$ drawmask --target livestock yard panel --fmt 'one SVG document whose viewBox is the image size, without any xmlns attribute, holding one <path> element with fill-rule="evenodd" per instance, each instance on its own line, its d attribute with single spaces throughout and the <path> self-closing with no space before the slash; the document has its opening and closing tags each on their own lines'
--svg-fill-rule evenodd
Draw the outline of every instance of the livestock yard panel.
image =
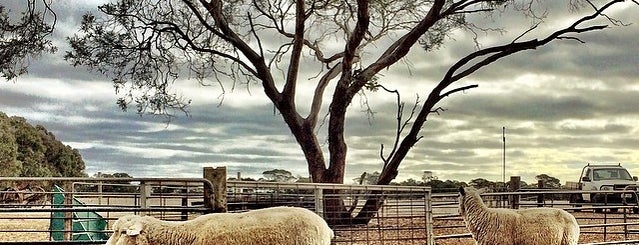
<svg viewBox="0 0 639 245">
<path fill-rule="evenodd" d="M 516 204 L 515 208 L 554 207 L 566 210 L 576 218 L 581 228 L 579 244 L 639 244 L 639 214 L 636 215 L 637 203 L 614 204 L 610 203 L 578 203 L 570 202 L 570 195 L 584 193 L 603 194 L 618 191 L 573 191 L 546 189 L 522 189 L 516 192 L 483 193 L 482 197 L 487 205 L 491 207 L 510 207 Z M 434 194 L 432 198 L 434 226 L 433 227 L 434 237 L 438 245 L 469 244 L 475 244 L 458 212 L 457 192 L 446 194 Z M 514 203 L 504 203 L 504 200 L 515 200 Z"/>
<path fill-rule="evenodd" d="M 87 238 L 96 233 L 111 235 L 109 230 L 76 229 L 77 223 L 105 220 L 110 224 L 121 215 L 132 213 L 150 215 L 167 220 L 186 220 L 210 211 L 212 207 L 205 207 L 204 187 L 212 184 L 204 179 L 166 179 L 144 178 L 118 179 L 72 178 L 0 178 L 0 185 L 7 186 L 28 182 L 32 185 L 47 186 L 40 194 L 46 197 L 42 204 L 27 203 L 24 196 L 35 194 L 19 188 L 2 192 L 8 197 L 14 194 L 22 194 L 22 198 L 7 198 L 0 206 L 0 244 L 58 244 L 62 241 L 53 241 L 56 233 L 61 232 L 65 244 L 103 244 L 105 240 L 92 240 Z M 432 244 L 432 223 L 430 205 L 430 189 L 425 187 L 373 186 L 358 186 L 307 183 L 303 184 L 229 181 L 227 185 L 228 212 L 238 212 L 274 206 L 297 206 L 310 209 L 328 220 L 337 235 L 332 244 Z M 52 197 L 57 194 L 50 188 L 54 183 L 59 185 L 63 191 L 63 204 L 52 204 Z M 55 228 L 51 222 L 55 220 L 61 220 L 63 224 L 62 228 Z M 88 211 L 95 215 L 77 215 Z M 84 236 L 87 240 L 75 240 Z M 365 213 L 366 217 L 356 216 Z M 370 203 L 379 204 L 372 207 Z M 60 216 L 52 215 L 59 212 Z"/>
<path fill-rule="evenodd" d="M 188 178 L 176 178 L 172 179 L 150 178 L 105 179 L 99 178 L 7 178 L 0 178 L 0 186 L 4 187 L 0 194 L 0 244 L 43 244 L 64 242 L 64 244 L 103 244 L 110 234 L 107 225 L 122 215 L 131 213 L 149 215 L 168 220 L 186 220 L 207 211 L 203 204 L 204 197 L 203 188 L 213 186 L 206 179 Z"/>
<path fill-rule="evenodd" d="M 430 204 L 430 187 L 422 187 L 357 185 L 320 184 L 304 183 L 278 183 L 243 181 L 228 181 L 228 207 L 231 212 L 267 207 L 273 205 L 299 206 L 313 210 L 326 219 L 336 235 L 332 244 L 434 244 L 432 238 L 432 220 Z"/>
</svg>

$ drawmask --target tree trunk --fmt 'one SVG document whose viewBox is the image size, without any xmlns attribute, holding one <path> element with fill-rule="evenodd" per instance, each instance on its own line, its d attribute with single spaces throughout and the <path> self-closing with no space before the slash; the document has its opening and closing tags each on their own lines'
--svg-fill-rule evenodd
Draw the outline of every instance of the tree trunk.
<svg viewBox="0 0 639 245">
<path fill-rule="evenodd" d="M 352 217 L 350 211 L 349 213 L 347 209 L 342 195 L 344 191 L 340 190 L 330 189 L 325 189 L 323 192 L 324 201 L 323 201 L 325 217 L 324 217 L 328 224 L 333 225 L 347 225 L 351 224 Z M 335 179 L 338 178 L 334 175 L 332 176 L 325 176 L 328 178 L 324 179 L 324 183 L 341 182 L 341 179 Z"/>
</svg>

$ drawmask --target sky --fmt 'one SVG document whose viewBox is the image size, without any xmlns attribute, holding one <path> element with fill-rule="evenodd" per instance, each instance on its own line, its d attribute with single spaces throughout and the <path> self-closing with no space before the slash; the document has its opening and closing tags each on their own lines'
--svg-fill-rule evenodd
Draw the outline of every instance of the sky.
<svg viewBox="0 0 639 245">
<path fill-rule="evenodd" d="M 425 170 L 442 180 L 468 181 L 478 178 L 497 181 L 520 175 L 523 181 L 533 184 L 535 175 L 548 174 L 564 181 L 577 181 L 582 168 L 588 163 L 622 163 L 634 176 L 639 175 L 639 65 L 639 24 L 636 16 L 639 6 L 628 4 L 610 10 L 609 15 L 630 24 L 579 36 L 585 43 L 568 40 L 556 41 L 547 46 L 508 57 L 466 78 L 460 85 L 476 84 L 480 87 L 446 97 L 439 105 L 446 111 L 431 115 L 422 132 L 423 137 L 402 163 L 397 180 L 421 179 Z M 43 125 L 65 144 L 79 150 L 86 164 L 87 174 L 125 172 L 135 177 L 201 177 L 203 167 L 226 166 L 230 177 L 241 171 L 243 177 L 261 178 L 262 172 L 273 169 L 285 169 L 297 176 L 309 176 L 301 150 L 281 119 L 258 86 L 235 88 L 220 99 L 220 88 L 213 86 L 204 87 L 192 80 L 179 80 L 174 89 L 192 101 L 188 115 L 179 115 L 168 123 L 164 118 L 138 114 L 133 110 L 124 112 L 117 107 L 113 85 L 108 78 L 68 64 L 62 57 L 69 48 L 64 39 L 77 31 L 82 13 L 96 10 L 97 2 L 55 1 L 53 7 L 59 17 L 52 39 L 60 51 L 31 61 L 28 74 L 11 81 L 0 81 L 0 110 L 10 116 L 24 117 L 33 125 Z M 363 98 L 356 98 L 349 109 L 346 130 L 348 150 L 345 184 L 364 172 L 381 171 L 382 164 L 379 155 L 381 143 L 388 148 L 394 137 L 396 103 L 393 94 L 367 93 L 368 102 L 375 113 L 371 118 L 364 113 Z M 455 31 L 440 49 L 427 53 L 418 47 L 413 48 L 407 59 L 381 74 L 380 81 L 389 88 L 399 90 L 405 103 L 409 105 L 418 97 L 425 98 L 450 65 L 473 50 L 470 33 Z M 508 43 L 530 24 L 509 12 L 489 19 L 476 17 L 472 20 L 509 29 L 504 33 L 479 33 L 481 45 Z M 571 17 L 553 0 L 547 19 L 531 37 L 565 25 Z M 303 72 L 300 77 L 311 77 L 315 71 Z M 505 126 L 505 151 L 502 135 Z M 300 94 L 300 102 L 309 100 Z"/>
</svg>

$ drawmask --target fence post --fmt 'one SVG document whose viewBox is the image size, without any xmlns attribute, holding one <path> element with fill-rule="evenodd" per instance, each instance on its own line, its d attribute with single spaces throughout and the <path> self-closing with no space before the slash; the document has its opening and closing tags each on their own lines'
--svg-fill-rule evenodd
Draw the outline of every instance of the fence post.
<svg viewBox="0 0 639 245">
<path fill-rule="evenodd" d="M 544 199 L 544 195 L 542 194 L 538 194 L 537 197 L 537 207 L 543 207 Z M 540 190 L 544 188 L 544 182 L 542 180 L 538 180 L 537 186 Z"/>
<path fill-rule="evenodd" d="M 432 189 L 430 188 L 429 187 L 426 191 L 425 199 L 426 213 L 426 219 L 427 241 L 427 245 L 435 245 L 434 233 L 433 226 L 434 226 L 432 204 L 432 197 L 431 193 Z"/>
<path fill-rule="evenodd" d="M 185 183 L 186 187 L 187 188 L 181 189 L 180 193 L 181 191 L 182 195 L 181 202 L 182 207 L 186 207 L 190 204 L 188 204 L 188 199 L 189 193 L 188 195 L 189 190 L 189 186 L 188 183 Z M 181 220 L 184 221 L 188 220 L 188 212 L 184 211 L 182 212 L 181 213 Z"/>
<path fill-rule="evenodd" d="M 215 168 L 211 167 L 204 167 L 204 178 L 212 182 L 213 184 L 213 189 L 211 190 L 205 184 L 204 191 L 204 201 L 205 207 L 209 210 L 213 212 L 220 213 L 227 212 L 227 195 L 226 191 L 227 187 L 226 178 L 226 167 L 219 167 Z M 212 200 L 211 195 L 214 195 Z"/>
<path fill-rule="evenodd" d="M 324 203 L 323 198 L 323 189 L 318 186 L 317 185 L 314 189 L 314 195 L 315 209 L 315 213 L 317 213 L 320 217 L 325 218 L 324 216 L 324 212 L 323 203 Z"/>
<path fill-rule="evenodd" d="M 146 182 L 142 181 L 140 183 L 140 207 L 144 209 L 148 209 L 149 207 L 148 203 L 147 202 L 148 197 L 150 197 L 150 187 Z M 151 212 L 147 211 L 143 211 L 142 213 L 145 215 L 147 215 Z"/>
<path fill-rule="evenodd" d="M 520 187 L 520 176 L 511 176 L 510 178 L 510 182 L 508 190 L 509 192 L 513 192 L 517 191 Z M 519 200 L 520 196 L 518 195 L 509 195 L 509 199 L 510 205 L 512 209 L 518 209 L 519 207 Z"/>
<path fill-rule="evenodd" d="M 73 240 L 73 211 L 69 210 L 64 211 L 64 240 L 69 241 Z M 63 205 L 65 209 L 70 209 L 73 207 L 73 191 L 74 193 L 72 182 L 68 181 L 63 184 L 65 192 L 64 199 L 64 205 Z"/>
</svg>

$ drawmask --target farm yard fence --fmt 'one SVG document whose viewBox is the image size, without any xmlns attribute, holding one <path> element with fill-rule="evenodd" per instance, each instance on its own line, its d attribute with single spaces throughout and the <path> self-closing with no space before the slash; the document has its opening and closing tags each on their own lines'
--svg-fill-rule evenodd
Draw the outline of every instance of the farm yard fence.
<svg viewBox="0 0 639 245">
<path fill-rule="evenodd" d="M 606 244 L 639 244 L 639 215 L 636 211 L 639 206 L 637 203 L 609 203 L 605 201 L 601 203 L 583 203 L 571 202 L 570 195 L 581 194 L 601 194 L 624 193 L 638 195 L 633 191 L 585 191 L 550 189 L 521 189 L 513 192 L 499 192 L 482 194 L 485 203 L 490 207 L 526 208 L 543 207 L 554 207 L 564 209 L 576 217 L 581 229 L 579 244 L 589 244 L 593 245 Z M 432 194 L 433 219 L 434 223 L 433 230 L 436 243 L 445 245 L 452 244 L 460 245 L 469 244 L 475 244 L 471 236 L 458 212 L 458 194 L 454 193 L 442 194 Z"/>
<path fill-rule="evenodd" d="M 216 201 L 219 188 L 205 178 L 23 178 L 0 177 L 0 186 L 29 185 L 47 187 L 37 193 L 14 188 L 0 193 L 8 198 L 0 203 L 0 244 L 103 244 L 105 240 L 93 240 L 88 237 L 104 237 L 97 234 L 109 236 L 109 231 L 95 228 L 86 222 L 103 221 L 111 223 L 120 216 L 131 213 L 150 215 L 167 220 L 186 220 L 216 209 Z M 328 206 L 339 202 L 343 211 L 355 214 L 362 210 L 369 199 L 383 200 L 370 221 L 362 224 L 355 224 L 355 219 L 348 219 L 338 225 L 331 225 L 336 235 L 332 244 L 433 244 L 432 227 L 431 193 L 429 187 L 382 186 L 329 184 L 229 181 L 224 183 L 225 208 L 230 212 L 239 212 L 273 206 L 298 206 L 312 210 L 322 216 L 327 216 L 326 210 L 341 210 Z M 52 204 L 52 196 L 58 193 L 49 188 L 55 184 L 59 185 L 63 204 Z M 45 200 L 36 204 L 26 201 L 24 195 L 39 195 Z M 83 236 L 86 240 L 73 240 Z M 63 240 L 56 240 L 62 234 Z M 328 199 L 341 201 L 335 202 Z"/>
<path fill-rule="evenodd" d="M 5 187 L 0 193 L 0 244 L 103 244 L 109 233 L 101 223 L 107 223 L 129 213 L 150 215 L 169 220 L 187 220 L 191 216 L 211 211 L 211 202 L 203 202 L 212 199 L 202 190 L 214 188 L 209 180 L 202 178 L 82 178 L 42 178 L 0 177 L 0 186 Z M 40 186 L 42 190 L 37 193 L 33 193 L 19 186 Z M 42 199 L 36 204 L 30 203 L 25 196 L 39 195 Z"/>
<path fill-rule="evenodd" d="M 347 218 L 338 224 L 330 224 L 336 235 L 332 244 L 386 244 L 390 245 L 399 244 L 434 244 L 432 233 L 432 227 L 431 192 L 429 187 L 417 186 L 344 185 L 340 184 L 294 183 L 284 183 L 241 181 L 228 181 L 228 208 L 231 212 L 283 205 L 304 207 L 314 211 L 325 218 L 329 215 L 324 210 L 342 210 Z M 383 200 L 383 204 L 369 221 L 363 224 L 354 216 L 364 209 L 366 201 L 372 199 Z M 328 207 L 324 205 L 333 205 L 336 203 L 344 207 Z M 338 199 L 338 202 L 327 201 L 329 199 Z"/>
<path fill-rule="evenodd" d="M 207 178 L 16 178 L 0 177 L 0 219 L 0 245 L 19 244 L 103 244 L 105 240 L 93 240 L 87 237 L 102 237 L 96 234 L 109 235 L 109 231 L 86 224 L 95 221 L 105 221 L 110 223 L 122 215 L 132 213 L 150 215 L 167 220 L 186 220 L 217 209 L 219 196 L 223 196 L 224 209 L 231 213 L 274 206 L 297 206 L 307 208 L 325 217 L 329 216 L 328 211 L 342 210 L 346 219 L 331 226 L 337 235 L 332 244 L 424 244 L 455 245 L 474 244 L 458 212 L 457 193 L 434 193 L 427 187 L 347 185 L 333 184 L 257 182 L 247 181 L 226 181 L 222 184 L 214 184 Z M 557 207 L 567 210 L 576 217 L 581 227 L 580 244 L 639 244 L 639 205 L 632 203 L 572 203 L 570 196 L 576 194 L 602 194 L 616 192 L 636 194 L 630 191 L 584 191 L 545 189 L 522 189 L 511 192 L 484 193 L 483 197 L 486 203 L 493 207 L 529 208 L 534 207 Z M 367 200 L 383 200 L 368 222 L 363 223 L 353 217 L 364 210 Z M 50 187 L 56 184 L 60 186 L 62 203 L 52 203 L 52 196 L 58 194 Z M 53 234 L 62 235 L 62 240 L 55 240 Z M 85 237 L 85 240 L 73 240 L 74 237 Z M 64 224 L 53 227 L 55 222 Z"/>
</svg>

